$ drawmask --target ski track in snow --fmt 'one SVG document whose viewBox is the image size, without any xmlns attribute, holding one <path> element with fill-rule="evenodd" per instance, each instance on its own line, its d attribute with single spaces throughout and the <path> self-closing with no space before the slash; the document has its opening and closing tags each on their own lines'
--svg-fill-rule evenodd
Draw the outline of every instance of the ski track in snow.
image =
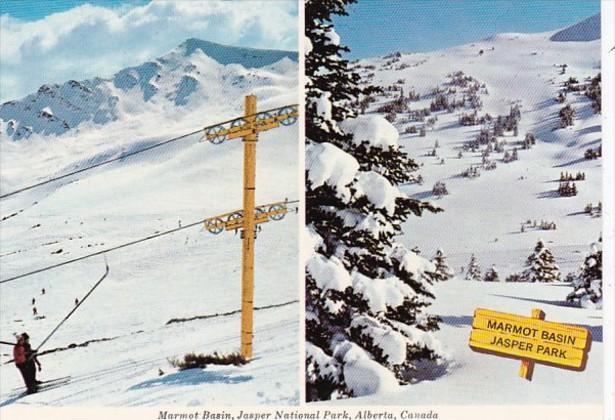
<svg viewBox="0 0 615 420">
<path fill-rule="evenodd" d="M 89 405 L 94 404 L 128 406 L 149 406 L 164 403 L 182 405 L 237 404 L 296 404 L 298 400 L 297 340 L 298 334 L 297 304 L 281 309 L 255 312 L 256 331 L 254 360 L 247 366 L 215 366 L 178 372 L 168 364 L 168 359 L 193 349 L 205 352 L 236 348 L 240 316 L 236 315 L 224 320 L 206 320 L 158 328 L 143 334 L 123 337 L 111 342 L 91 344 L 87 347 L 41 357 L 43 368 L 42 377 L 55 377 L 69 372 L 73 378 L 67 384 L 16 400 L 18 404 L 41 405 Z M 2 385 L 0 405 L 11 402 L 18 393 L 12 390 L 20 380 Z M 241 395 L 241 400 L 228 398 L 233 395 Z M 162 369 L 165 373 L 158 377 L 158 369 Z"/>
</svg>

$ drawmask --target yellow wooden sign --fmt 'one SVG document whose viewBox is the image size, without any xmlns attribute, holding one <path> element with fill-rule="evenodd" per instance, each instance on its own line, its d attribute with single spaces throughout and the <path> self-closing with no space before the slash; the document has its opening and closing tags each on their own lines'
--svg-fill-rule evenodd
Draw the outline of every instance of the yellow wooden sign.
<svg viewBox="0 0 615 420">
<path fill-rule="evenodd" d="M 475 310 L 469 345 L 475 351 L 490 353 L 502 356 L 521 359 L 524 363 L 521 368 L 520 375 L 531 380 L 533 366 L 531 362 L 540 363 L 562 368 L 580 371 L 584 370 L 591 343 L 591 334 L 586 328 L 553 322 L 545 321 L 543 312 L 537 309 L 533 310 L 533 317 L 528 317 L 505 313 L 480 308 Z"/>
</svg>

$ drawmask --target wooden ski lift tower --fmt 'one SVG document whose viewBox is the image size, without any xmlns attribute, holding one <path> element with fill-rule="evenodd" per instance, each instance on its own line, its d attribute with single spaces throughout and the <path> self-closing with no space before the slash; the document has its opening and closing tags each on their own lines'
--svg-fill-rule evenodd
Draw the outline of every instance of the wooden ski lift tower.
<svg viewBox="0 0 615 420">
<path fill-rule="evenodd" d="M 240 354 L 247 360 L 252 359 L 253 323 L 254 273 L 254 249 L 256 224 L 273 220 L 279 220 L 289 211 L 286 202 L 280 202 L 269 205 L 256 207 L 255 202 L 256 176 L 256 146 L 258 139 L 258 133 L 276 128 L 281 125 L 286 126 L 294 124 L 298 117 L 298 106 L 294 105 L 279 108 L 273 111 L 256 112 L 257 99 L 255 95 L 245 96 L 245 106 L 244 117 L 230 121 L 230 127 L 226 128 L 222 124 L 209 129 L 205 132 L 205 138 L 216 145 L 229 140 L 243 137 L 244 149 L 243 190 L 243 210 L 229 214 L 226 221 L 219 218 L 205 223 L 205 228 L 213 233 L 218 233 L 223 230 L 242 229 L 242 272 L 241 341 Z"/>
</svg>

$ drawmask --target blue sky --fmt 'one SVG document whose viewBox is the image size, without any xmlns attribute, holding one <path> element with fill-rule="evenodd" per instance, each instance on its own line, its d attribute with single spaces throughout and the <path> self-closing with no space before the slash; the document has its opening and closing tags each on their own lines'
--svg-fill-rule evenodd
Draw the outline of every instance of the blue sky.
<svg viewBox="0 0 615 420">
<path fill-rule="evenodd" d="M 360 0 L 357 4 L 352 5 L 348 8 L 349 16 L 335 18 L 336 30 L 342 39 L 342 43 L 350 47 L 351 51 L 348 57 L 352 59 L 369 57 L 386 54 L 394 51 L 413 52 L 431 51 L 482 39 L 497 33 L 508 32 L 544 32 L 568 26 L 595 14 L 600 11 L 600 0 Z"/>
<path fill-rule="evenodd" d="M 2 0 L 0 3 L 0 14 L 8 14 L 15 18 L 27 21 L 37 20 L 54 13 L 65 11 L 78 6 L 88 3 L 110 8 L 127 7 L 147 4 L 149 0 L 96 0 L 92 1 L 78 0 L 49 0 L 45 1 L 39 0 Z"/>
<path fill-rule="evenodd" d="M 0 59 L 2 67 L 0 74 L 0 102 L 20 98 L 35 91 L 43 84 L 110 76 L 125 67 L 137 65 L 165 54 L 189 38 L 199 38 L 228 45 L 297 51 L 297 0 L 269 0 L 237 1 L 204 0 L 178 1 L 115 0 L 95 1 L 61 0 L 0 0 Z"/>
</svg>

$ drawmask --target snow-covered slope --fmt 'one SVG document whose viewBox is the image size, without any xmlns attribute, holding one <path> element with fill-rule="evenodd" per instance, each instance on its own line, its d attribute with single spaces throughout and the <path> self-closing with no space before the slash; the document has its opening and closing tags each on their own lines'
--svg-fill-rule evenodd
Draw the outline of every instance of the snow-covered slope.
<svg viewBox="0 0 615 420">
<path fill-rule="evenodd" d="M 122 119 L 137 118 L 146 113 L 172 112 L 176 107 L 178 113 L 183 113 L 205 101 L 216 101 L 231 97 L 235 91 L 245 90 L 254 85 L 267 85 L 272 87 L 276 85 L 274 73 L 281 67 L 294 67 L 290 62 L 297 62 L 297 52 L 242 48 L 222 45 L 197 39 L 188 39 L 166 55 L 140 65 L 119 70 L 111 79 L 96 78 L 82 81 L 71 80 L 60 85 L 54 84 L 41 86 L 38 91 L 19 100 L 12 100 L 0 105 L 1 134 L 17 141 L 33 134 L 58 135 L 77 128 L 84 130 L 84 123 L 99 125 Z"/>
<path fill-rule="evenodd" d="M 559 284 L 525 284 L 470 282 L 459 279 L 437 285 L 435 291 L 437 298 L 432 311 L 439 314 L 444 321 L 436 336 L 449 350 L 453 361 L 447 372 L 433 372 L 433 377 L 427 377 L 415 384 L 404 387 L 397 393 L 383 394 L 337 401 L 342 404 L 368 405 L 419 405 L 423 406 L 448 404 L 455 405 L 537 405 L 566 404 L 601 405 L 603 400 L 602 388 L 604 355 L 602 313 L 596 310 L 584 310 L 565 305 L 565 296 L 569 289 Z M 593 337 L 593 341 L 585 372 L 580 373 L 537 364 L 531 383 L 517 375 L 521 361 L 473 352 L 468 344 L 475 307 L 492 308 L 505 312 L 530 316 L 532 308 L 539 307 L 545 311 L 547 320 L 579 325 L 589 329 Z"/>
<path fill-rule="evenodd" d="M 430 107 L 434 88 L 453 88 L 447 75 L 459 71 L 485 85 L 478 94 L 483 106 L 478 115 L 507 115 L 512 105 L 520 104 L 521 118 L 517 137 L 512 131 L 504 133 L 503 139 L 507 141 L 506 149 L 519 148 L 519 160 L 507 164 L 502 162 L 503 153 L 493 153 L 491 157 L 497 164 L 496 170 L 482 172 L 480 177 L 472 179 L 459 176 L 469 165 L 481 165 L 481 153 L 462 151 L 464 143 L 475 138 L 482 125 L 464 126 L 459 124 L 460 114 L 473 112 L 471 108 L 457 109 L 453 112 L 438 111 L 425 118 L 438 117 L 433 128 L 423 122 L 412 121 L 403 113 L 398 113 L 395 124 L 401 134 L 400 142 L 422 165 L 423 184 L 408 185 L 404 191 L 418 198 L 435 199 L 445 212 L 411 219 L 406 230 L 408 241 L 432 254 L 441 245 L 447 254 L 466 252 L 498 251 L 510 249 L 530 249 L 539 237 L 560 245 L 578 244 L 584 253 L 589 244 L 599 238 L 601 219 L 583 214 L 583 210 L 588 201 L 596 204 L 601 200 L 601 160 L 584 160 L 585 149 L 598 147 L 601 141 L 600 114 L 594 113 L 590 100 L 583 94 L 569 93 L 566 99 L 576 110 L 574 126 L 560 129 L 558 112 L 565 105 L 556 102 L 555 98 L 568 78 L 575 77 L 582 83 L 600 72 L 600 40 L 566 44 L 550 41 L 551 33 L 538 34 L 501 34 L 485 40 L 431 53 L 403 54 L 398 58 L 384 57 L 362 60 L 360 64 L 364 75 L 374 74 L 369 83 L 384 86 L 402 86 L 407 95 L 412 89 L 422 96 L 408 105 L 411 111 Z M 586 180 L 578 183 L 579 194 L 575 197 L 560 197 L 554 194 L 562 171 L 586 173 Z M 519 225 L 528 219 L 555 221 L 558 229 L 550 231 L 530 230 L 521 234 Z M 446 182 L 449 193 L 438 200 L 432 193 L 432 187 L 437 180 Z M 538 144 L 530 150 L 522 150 L 520 144 L 527 132 L 533 132 Z M 400 92 L 392 92 L 390 97 L 378 97 L 368 112 L 395 98 Z M 427 156 L 438 142 L 437 157 Z M 416 135 L 406 132 L 412 125 L 418 129 Z M 421 126 L 426 126 L 426 137 L 419 136 Z M 566 73 L 561 75 L 561 64 L 567 64 Z"/>
<path fill-rule="evenodd" d="M 13 365 L 0 364 L 0 404 L 69 405 L 190 405 L 260 403 L 290 404 L 298 402 L 299 375 L 298 340 L 299 336 L 297 218 L 291 213 L 283 221 L 264 224 L 256 242 L 255 283 L 255 328 L 255 361 L 240 367 L 209 367 L 205 370 L 177 372 L 166 360 L 192 352 L 202 353 L 238 351 L 239 341 L 241 293 L 241 239 L 231 231 L 212 236 L 199 226 L 107 254 L 110 275 L 41 350 L 91 343 L 42 356 L 42 380 L 72 374 L 71 384 L 33 396 L 15 399 L 21 377 Z M 243 154 L 242 140 L 229 141 L 217 146 L 200 140 L 200 133 L 162 147 L 0 201 L 0 259 L 2 279 L 31 270 L 101 250 L 211 216 L 242 208 Z M 164 57 L 138 68 L 119 71 L 113 80 L 100 81 L 99 87 L 119 94 L 120 119 L 102 124 L 86 122 L 60 136 L 35 134 L 25 141 L 1 140 L 3 192 L 163 140 L 243 114 L 244 94 L 257 94 L 258 111 L 297 102 L 297 63 L 287 58 L 260 68 L 246 69 L 240 64 L 220 64 L 196 49 L 187 58 L 182 47 Z M 81 299 L 105 269 L 102 256 L 1 285 L 0 328 L 4 340 L 12 340 L 11 334 L 28 331 L 35 347 L 74 306 L 75 297 Z M 261 133 L 257 149 L 257 204 L 299 197 L 297 166 L 298 130 L 296 125 Z M 199 83 L 183 105 L 175 103 L 178 91 L 175 87 L 189 71 Z M 146 101 L 143 97 L 148 91 L 148 69 L 164 68 L 155 94 Z M 38 106 L 64 103 L 61 94 L 44 103 L 44 95 L 35 95 Z M 124 95 L 115 82 L 138 80 Z M 166 325 L 170 319 L 212 315 L 206 318 Z M 10 347 L 2 347 L 0 362 L 10 360 Z M 189 61 L 195 67 L 186 70 Z"/>
<path fill-rule="evenodd" d="M 443 321 L 438 337 L 454 360 L 447 372 L 434 372 L 432 376 L 399 392 L 347 401 L 354 404 L 424 404 L 448 402 L 457 404 L 574 403 L 600 403 L 602 393 L 600 375 L 602 366 L 601 311 L 570 306 L 564 298 L 573 290 L 569 282 L 549 285 L 502 283 L 508 275 L 524 269 L 526 260 L 540 237 L 544 240 L 560 267 L 562 278 L 579 267 L 590 247 L 601 235 L 601 220 L 597 207 L 602 198 L 602 160 L 583 158 L 588 149 L 596 150 L 601 144 L 601 115 L 595 112 L 592 101 L 583 91 L 568 90 L 562 104 L 555 99 L 572 77 L 578 80 L 575 86 L 589 86 L 600 71 L 600 41 L 593 34 L 599 33 L 599 16 L 559 31 L 535 34 L 505 33 L 469 44 L 427 53 L 394 53 L 357 62 L 357 68 L 370 84 L 382 86 L 385 93 L 376 96 L 365 112 L 387 114 L 400 133 L 400 143 L 421 165 L 422 184 L 408 184 L 402 188 L 411 197 L 435 201 L 445 212 L 408 219 L 403 240 L 408 249 L 417 245 L 423 255 L 432 257 L 441 247 L 457 275 L 456 279 L 438 285 L 432 313 L 442 315 Z M 473 311 L 477 306 L 524 315 L 534 308 L 544 309 L 549 320 L 587 326 L 595 335 L 587 371 L 580 373 L 551 368 L 537 368 L 532 384 L 517 378 L 518 362 L 472 352 L 468 347 Z M 505 129 L 499 137 L 501 150 L 491 150 L 483 163 L 484 144 L 474 150 L 467 147 L 483 128 L 508 115 L 517 105 L 521 115 L 517 132 Z M 467 266 L 472 254 L 476 256 L 484 274 L 493 264 L 498 271 L 501 283 L 465 282 L 460 270 Z M 585 173 L 584 180 L 575 181 L 578 195 L 562 197 L 557 193 L 561 172 Z M 461 125 L 460 119 L 473 113 L 472 100 L 482 104 L 475 117 L 491 116 L 492 123 Z M 560 111 L 568 103 L 576 112 L 573 124 L 563 129 L 560 124 Z M 385 108 L 400 97 L 401 89 L 406 97 L 413 95 L 407 107 L 392 114 Z M 439 96 L 446 96 L 449 103 L 464 100 L 464 106 L 440 110 L 430 108 Z M 527 150 L 522 147 L 526 133 L 533 133 L 537 143 Z M 432 189 L 438 181 L 445 183 L 448 194 L 437 196 Z M 471 167 L 477 168 L 481 175 L 473 178 L 461 175 Z M 519 160 L 506 162 L 505 153 L 512 154 L 516 147 Z M 556 229 L 540 230 L 540 222 L 555 223 Z M 499 393 L 475 393 L 476 389 L 497 389 Z M 584 210 L 590 202 L 593 207 L 591 214 Z M 564 38 L 573 42 L 555 42 Z"/>
</svg>

